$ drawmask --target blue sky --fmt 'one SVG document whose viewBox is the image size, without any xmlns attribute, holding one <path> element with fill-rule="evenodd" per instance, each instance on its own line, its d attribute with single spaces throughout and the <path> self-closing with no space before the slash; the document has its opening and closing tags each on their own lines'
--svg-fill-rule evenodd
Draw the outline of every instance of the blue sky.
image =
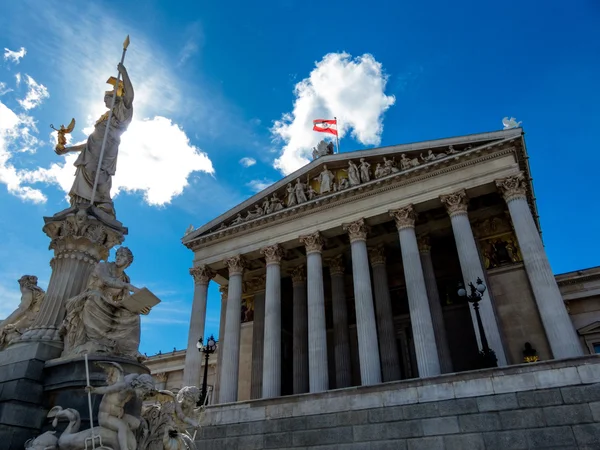
<svg viewBox="0 0 600 450">
<path fill-rule="evenodd" d="M 332 1 L 320 4 L 293 0 L 242 2 L 156 2 L 5 2 L 0 20 L 0 94 L 0 317 L 12 311 L 19 299 L 17 279 L 24 274 L 36 274 L 45 289 L 50 275 L 48 239 L 42 232 L 43 218 L 63 209 L 74 171 L 71 161 L 54 154 L 50 125 L 66 124 L 74 116 L 77 121 L 73 142 L 85 139 L 85 131 L 103 111 L 104 81 L 115 72 L 124 36 L 132 35 L 126 63 L 136 91 L 135 119 L 123 140 L 117 175 L 113 183 L 117 216 L 131 231 L 125 242 L 136 257 L 128 272 L 134 284 L 149 286 L 163 301 L 143 322 L 142 352 L 168 351 L 185 346 L 194 285 L 188 272 L 193 254 L 179 243 L 188 224 L 201 225 L 303 164 L 309 148 L 322 137 L 310 131 L 310 119 L 338 115 L 343 128 L 342 151 L 353 150 L 502 129 L 501 118 L 512 115 L 523 122 L 546 247 L 555 273 L 599 265 L 597 174 L 600 161 L 596 132 L 600 121 L 600 4 L 594 0 L 507 3 L 472 1 L 392 2 Z M 220 302 L 217 287 L 210 284 L 206 331 L 217 334 Z"/>
</svg>

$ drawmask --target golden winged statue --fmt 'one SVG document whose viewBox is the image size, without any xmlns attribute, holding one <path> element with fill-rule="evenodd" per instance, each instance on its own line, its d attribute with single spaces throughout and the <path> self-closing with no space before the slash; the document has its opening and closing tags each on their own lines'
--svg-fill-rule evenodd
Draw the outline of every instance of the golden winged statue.
<svg viewBox="0 0 600 450">
<path fill-rule="evenodd" d="M 50 127 L 55 130 L 58 134 L 57 138 L 58 142 L 55 148 L 56 151 L 60 151 L 64 150 L 67 143 L 67 140 L 65 135 L 70 133 L 73 131 L 76 122 L 73 117 L 70 123 L 66 128 L 62 124 L 59 129 L 55 128 L 51 123 Z"/>
</svg>

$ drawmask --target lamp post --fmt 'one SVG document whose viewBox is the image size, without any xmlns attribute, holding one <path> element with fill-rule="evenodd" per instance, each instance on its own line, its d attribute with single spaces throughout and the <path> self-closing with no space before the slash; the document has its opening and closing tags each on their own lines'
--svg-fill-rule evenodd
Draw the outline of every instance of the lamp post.
<svg viewBox="0 0 600 450">
<path fill-rule="evenodd" d="M 216 344 L 217 342 L 212 334 L 208 339 L 206 345 L 203 344 L 203 338 L 201 337 L 198 341 L 196 345 L 199 352 L 204 353 L 205 357 L 204 366 L 204 377 L 202 387 L 201 396 L 197 406 L 203 406 L 205 403 L 207 395 L 207 386 L 208 366 L 209 358 L 210 354 L 214 353 L 216 349 Z"/>
<path fill-rule="evenodd" d="M 475 287 L 471 281 L 469 284 L 470 294 L 466 291 L 461 283 L 459 283 L 458 295 L 461 297 L 466 297 L 469 302 L 472 303 L 474 308 L 482 347 L 482 350 L 479 352 L 480 368 L 488 368 L 497 367 L 497 358 L 494 351 L 489 347 L 483 326 L 479 310 L 479 302 L 483 299 L 483 294 L 486 290 L 486 287 L 478 276 Z"/>
</svg>

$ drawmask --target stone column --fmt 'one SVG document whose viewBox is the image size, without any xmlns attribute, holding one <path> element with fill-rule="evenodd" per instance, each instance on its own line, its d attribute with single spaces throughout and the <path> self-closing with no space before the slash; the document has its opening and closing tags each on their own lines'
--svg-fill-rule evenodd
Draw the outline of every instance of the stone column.
<svg viewBox="0 0 600 450">
<path fill-rule="evenodd" d="M 549 263 L 540 235 L 536 226 L 526 198 L 527 180 L 522 172 L 516 176 L 501 179 L 496 181 L 496 185 L 503 195 L 507 203 L 523 259 L 524 264 L 554 358 L 559 359 L 583 355 L 582 347 L 569 316 Z"/>
<path fill-rule="evenodd" d="M 481 261 L 467 213 L 468 200 L 464 189 L 451 194 L 441 196 L 440 199 L 446 208 L 450 217 L 465 286 L 471 282 L 475 283 L 478 277 L 484 278 L 484 268 Z M 494 309 L 487 289 L 480 303 L 480 313 L 489 346 L 496 354 L 498 361 L 498 366 L 507 366 L 507 361 Z M 474 309 L 470 307 L 473 324 L 479 347 L 482 348 Z"/>
<path fill-rule="evenodd" d="M 225 261 L 229 269 L 229 277 L 227 305 L 223 353 L 221 370 L 220 387 L 220 403 L 237 402 L 238 392 L 239 359 L 240 339 L 241 311 L 242 289 L 242 276 L 245 265 L 245 260 L 240 254 Z"/>
<path fill-rule="evenodd" d="M 446 333 L 441 303 L 438 290 L 431 254 L 431 248 L 429 236 L 424 235 L 418 238 L 418 243 L 423 273 L 425 281 L 434 331 L 440 363 L 441 373 L 448 373 L 452 372 L 452 364 L 450 351 Z"/>
<path fill-rule="evenodd" d="M 217 347 L 217 366 L 215 388 L 214 399 L 215 397 L 215 403 L 220 403 L 220 384 L 223 355 L 223 350 L 225 331 L 226 315 L 228 291 L 227 286 L 223 285 L 218 288 L 221 294 L 221 305 L 220 314 L 219 335 Z"/>
<path fill-rule="evenodd" d="M 251 386 L 251 399 L 258 399 L 262 397 L 263 360 L 264 344 L 265 308 L 265 290 L 266 278 L 264 275 L 255 279 L 252 284 L 255 288 L 254 303 L 253 337 L 252 348 L 252 363 Z"/>
<path fill-rule="evenodd" d="M 331 279 L 334 338 L 334 349 L 336 380 L 336 388 L 342 388 L 352 386 L 352 374 L 348 324 L 344 274 L 345 267 L 342 255 L 338 255 L 328 261 L 329 268 Z"/>
<path fill-rule="evenodd" d="M 384 382 L 397 380 L 401 379 L 400 363 L 391 303 L 386 266 L 385 247 L 382 245 L 369 249 L 370 260 L 373 273 L 373 280 L 375 299 L 375 306 L 381 363 L 382 377 Z"/>
<path fill-rule="evenodd" d="M 307 299 L 306 276 L 306 270 L 304 265 L 300 265 L 292 271 L 293 295 L 293 393 L 297 394 L 309 392 L 308 343 L 308 316 Z"/>
<path fill-rule="evenodd" d="M 266 286 L 264 340 L 263 369 L 262 398 L 269 398 L 277 397 L 281 395 L 281 260 L 283 256 L 283 248 L 277 244 L 260 249 L 261 253 L 265 255 L 266 265 Z"/>
<path fill-rule="evenodd" d="M 355 301 L 361 380 L 361 385 L 371 385 L 381 383 L 381 369 L 378 348 L 377 328 L 376 326 L 367 249 L 366 242 L 368 227 L 363 218 L 354 222 L 343 225 L 343 229 L 349 233 L 351 247 Z"/>
<path fill-rule="evenodd" d="M 198 339 L 202 338 L 206 340 L 207 336 L 204 336 L 207 302 L 208 284 L 215 274 L 207 265 L 201 265 L 191 268 L 189 271 L 193 278 L 195 283 L 194 294 L 186 352 L 183 379 L 183 386 L 193 386 L 200 387 L 202 380 L 202 373 L 201 368 L 203 356 L 196 346 Z"/>
<path fill-rule="evenodd" d="M 51 240 L 50 247 L 54 252 L 54 256 L 50 262 L 52 272 L 44 299 L 32 326 L 18 339 L 13 340 L 13 343 L 27 341 L 41 341 L 59 346 L 63 345 L 58 330 L 65 316 L 65 305 L 67 300 L 79 294 L 87 287 L 88 279 L 98 262 L 107 259 L 111 248 L 123 242 L 128 229 L 115 219 L 109 220 L 93 206 L 90 210 L 83 207 L 73 207 L 51 217 L 45 217 L 43 231 Z"/>
<path fill-rule="evenodd" d="M 309 389 L 311 393 L 325 391 L 329 388 L 328 377 L 327 339 L 324 297 L 322 261 L 321 251 L 325 242 L 318 231 L 310 235 L 300 236 L 299 240 L 306 246 L 307 260 L 308 308 L 308 349 L 309 371 Z"/>
<path fill-rule="evenodd" d="M 405 280 L 408 299 L 411 325 L 414 343 L 416 360 L 419 373 L 419 377 L 430 377 L 440 374 L 440 365 L 427 293 L 419 253 L 415 231 L 416 214 L 412 204 L 404 208 L 390 211 L 390 215 L 394 218 L 399 234 Z"/>
</svg>

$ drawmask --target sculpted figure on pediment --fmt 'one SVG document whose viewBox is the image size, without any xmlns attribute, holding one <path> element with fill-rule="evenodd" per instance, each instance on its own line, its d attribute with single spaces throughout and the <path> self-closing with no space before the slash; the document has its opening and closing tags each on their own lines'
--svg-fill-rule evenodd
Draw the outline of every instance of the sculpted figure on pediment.
<svg viewBox="0 0 600 450">
<path fill-rule="evenodd" d="M 44 290 L 37 286 L 37 276 L 25 275 L 18 280 L 20 286 L 21 296 L 21 301 L 16 310 L 0 323 L 0 348 L 7 346 L 12 341 L 17 338 L 28 328 L 32 325 L 38 313 L 45 294 Z"/>
<path fill-rule="evenodd" d="M 344 190 L 346 189 L 350 186 L 348 178 L 343 177 L 345 178 L 340 178 L 339 183 L 339 190 Z"/>
<path fill-rule="evenodd" d="M 314 190 L 312 186 L 308 185 L 307 194 L 308 200 L 312 200 L 317 197 L 317 192 Z"/>
<path fill-rule="evenodd" d="M 334 175 L 330 170 L 328 170 L 326 165 L 324 165 L 323 170 L 315 180 L 318 180 L 320 184 L 320 188 L 319 193 L 322 194 L 328 193 L 333 191 Z"/>
<path fill-rule="evenodd" d="M 250 220 L 255 219 L 262 216 L 264 214 L 262 209 L 260 205 L 256 204 L 254 210 L 249 211 L 247 217 L 246 216 L 246 221 Z"/>
<path fill-rule="evenodd" d="M 360 184 L 361 183 L 360 178 L 360 176 L 358 168 L 355 163 L 351 160 L 349 160 L 348 163 L 348 168 L 347 170 L 348 174 L 348 178 L 350 186 L 356 186 Z"/>
<path fill-rule="evenodd" d="M 271 208 L 272 212 L 277 212 L 285 208 L 281 201 L 278 197 L 276 193 L 273 193 L 270 203 L 271 203 Z"/>
<path fill-rule="evenodd" d="M 300 179 L 298 178 L 294 187 L 296 198 L 296 200 L 298 204 L 307 202 L 308 200 L 305 192 L 306 186 L 306 185 L 302 183 Z"/>
<path fill-rule="evenodd" d="M 453 148 L 453 145 L 450 145 L 446 153 L 447 154 L 449 155 L 458 153 L 458 151 Z M 469 146 L 468 150 L 470 148 Z"/>
<path fill-rule="evenodd" d="M 420 165 L 418 158 L 412 158 L 412 159 L 407 157 L 406 154 L 402 154 L 401 157 L 401 162 L 400 160 L 402 170 L 406 170 L 416 166 Z"/>
<path fill-rule="evenodd" d="M 395 158 L 394 157 L 390 160 L 391 159 L 387 159 L 384 155 L 383 160 L 384 168 L 384 172 L 386 176 L 392 173 L 396 173 L 400 171 L 399 170 L 396 166 Z"/>
<path fill-rule="evenodd" d="M 263 202 L 262 205 L 262 209 L 264 214 L 270 214 L 272 211 L 272 209 L 269 198 L 267 197 L 266 197 Z"/>
<path fill-rule="evenodd" d="M 361 182 L 365 183 L 370 181 L 370 169 L 371 165 L 363 158 L 361 158 L 360 161 L 360 174 Z"/>
<path fill-rule="evenodd" d="M 383 177 L 387 175 L 386 171 L 381 165 L 381 163 L 377 163 L 376 166 L 376 168 L 374 173 L 375 179 L 378 179 Z"/>
<path fill-rule="evenodd" d="M 297 203 L 296 196 L 296 192 L 294 186 L 293 187 L 291 183 L 288 183 L 286 187 L 287 195 L 287 206 L 290 207 L 295 206 Z"/>
<path fill-rule="evenodd" d="M 231 226 L 237 225 L 244 222 L 246 220 L 242 217 L 241 213 L 238 213 L 237 215 L 231 223 Z"/>
</svg>

